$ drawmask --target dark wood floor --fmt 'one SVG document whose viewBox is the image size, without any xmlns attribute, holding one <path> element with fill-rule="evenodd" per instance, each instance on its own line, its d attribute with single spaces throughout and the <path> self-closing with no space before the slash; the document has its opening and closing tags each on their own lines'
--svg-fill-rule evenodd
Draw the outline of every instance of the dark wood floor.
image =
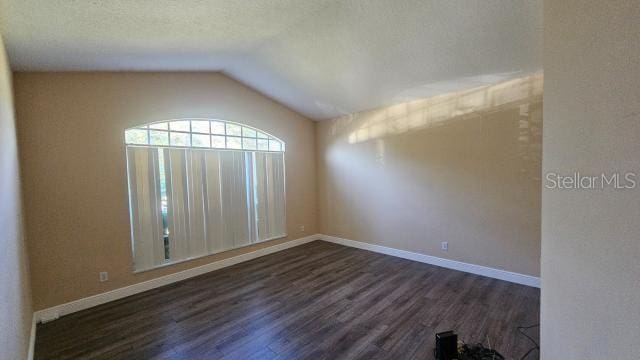
<svg viewBox="0 0 640 360">
<path fill-rule="evenodd" d="M 537 323 L 539 315 L 539 290 L 528 287 L 320 241 L 307 244 L 60 318 L 54 322 L 38 325 L 35 354 L 36 359 L 361 359 L 432 359 L 435 332 L 454 329 L 466 343 L 489 343 L 507 357 L 519 359 L 530 347 L 529 341 L 515 330 L 517 326 Z"/>
</svg>

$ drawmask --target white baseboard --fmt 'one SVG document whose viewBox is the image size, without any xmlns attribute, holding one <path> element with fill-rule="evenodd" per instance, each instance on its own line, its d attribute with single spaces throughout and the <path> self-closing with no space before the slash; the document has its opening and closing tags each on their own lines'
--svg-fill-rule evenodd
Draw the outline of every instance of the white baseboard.
<svg viewBox="0 0 640 360">
<path fill-rule="evenodd" d="M 529 286 L 540 288 L 540 278 L 536 277 L 478 265 L 466 263 L 408 251 L 357 241 L 326 235 L 321 235 L 322 240 L 347 246 L 371 251 L 438 266 L 497 279 Z"/>
<path fill-rule="evenodd" d="M 34 312 L 29 351 L 32 357 L 35 338 L 36 323 L 54 320 L 59 317 L 156 288 L 187 279 L 253 259 L 297 246 L 316 240 L 322 240 L 347 246 L 371 251 L 447 268 L 489 277 L 534 287 L 540 287 L 540 278 L 493 268 L 456 261 L 403 250 L 320 234 L 315 234 L 233 257 L 217 261 L 204 265 L 121 288 L 77 300 Z"/>
<path fill-rule="evenodd" d="M 106 303 L 166 285 L 190 278 L 266 255 L 304 244 L 321 238 L 321 234 L 316 234 L 267 247 L 248 253 L 217 261 L 204 265 L 139 283 L 117 289 L 77 300 L 38 311 L 34 313 L 34 324 L 38 322 L 45 322 L 57 319 L 59 317 Z M 35 327 L 32 331 L 35 333 Z"/>
<path fill-rule="evenodd" d="M 34 358 L 36 332 L 37 323 L 36 316 L 35 312 L 32 316 L 32 321 L 29 340 L 27 358 L 29 360 L 33 360 Z"/>
</svg>

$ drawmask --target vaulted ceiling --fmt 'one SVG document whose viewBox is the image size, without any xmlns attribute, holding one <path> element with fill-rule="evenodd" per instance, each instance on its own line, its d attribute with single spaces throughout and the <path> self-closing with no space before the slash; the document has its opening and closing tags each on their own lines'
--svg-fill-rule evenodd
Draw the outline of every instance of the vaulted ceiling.
<svg viewBox="0 0 640 360">
<path fill-rule="evenodd" d="M 542 69 L 542 0 L 236 0 L 109 0 L 0 0 L 0 27 L 14 71 L 222 71 L 312 119 L 323 119 L 400 102 L 497 82 Z"/>
</svg>

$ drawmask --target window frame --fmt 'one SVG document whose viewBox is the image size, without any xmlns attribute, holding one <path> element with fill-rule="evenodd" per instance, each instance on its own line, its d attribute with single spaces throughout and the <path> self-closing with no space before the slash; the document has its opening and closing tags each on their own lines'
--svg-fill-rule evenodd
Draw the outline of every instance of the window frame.
<svg viewBox="0 0 640 360">
<path fill-rule="evenodd" d="M 284 234 L 271 237 L 245 245 L 210 253 L 190 257 L 178 260 L 166 259 L 163 263 L 150 268 L 136 269 L 133 227 L 130 219 L 129 223 L 131 238 L 132 273 L 137 274 L 202 258 L 224 252 L 231 251 L 266 242 L 289 237 L 287 222 L 287 204 L 286 149 L 285 142 L 277 137 L 260 129 L 240 123 L 216 118 L 176 118 L 151 122 L 127 128 L 122 132 L 123 136 L 125 163 L 126 184 L 128 196 L 127 204 L 130 218 L 133 215 L 129 198 L 130 186 L 128 155 L 128 148 L 133 147 L 173 148 L 203 151 L 230 151 L 274 153 L 278 153 L 282 156 L 283 176 L 283 193 L 285 228 Z M 227 137 L 240 138 L 242 148 L 244 144 L 243 139 L 256 139 L 256 149 L 220 148 L 211 146 L 212 142 L 211 136 L 225 136 L 225 146 L 227 142 Z M 189 129 L 193 128 L 191 121 L 209 121 L 209 133 L 173 130 L 169 124 L 174 121 L 189 121 Z M 147 143 L 131 143 L 126 141 L 126 134 L 127 130 L 147 130 Z M 171 145 L 170 138 L 172 133 L 180 133 L 189 134 L 190 146 Z M 170 144 L 151 144 L 150 130 L 166 132 Z M 280 144 L 280 150 L 263 150 L 257 149 L 257 140 L 261 140 L 276 141 Z M 210 147 L 208 147 L 192 146 L 192 134 L 210 136 L 209 140 Z M 212 122 L 224 123 L 225 134 L 212 134 Z M 241 135 L 227 135 L 227 124 L 239 126 Z M 167 123 L 167 129 L 152 129 L 151 126 L 160 123 Z M 245 128 L 256 132 L 256 137 L 243 136 Z M 264 134 L 266 137 L 258 137 L 258 134 Z"/>
<path fill-rule="evenodd" d="M 277 137 L 260 129 L 251 126 L 236 122 L 214 118 L 179 118 L 175 119 L 169 119 L 151 122 L 125 129 L 124 145 L 129 146 L 145 146 L 162 147 L 181 148 L 222 150 L 247 151 L 274 152 L 286 152 L 285 142 Z M 127 141 L 127 131 L 136 130 L 146 131 L 146 143 L 140 142 L 131 142 Z M 151 131 L 167 133 L 167 144 L 151 144 Z M 209 133 L 193 131 L 193 121 L 207 121 L 209 124 Z M 188 145 L 184 145 L 172 144 L 171 137 L 172 134 L 183 134 L 188 135 Z M 193 135 L 208 135 L 209 146 L 193 146 Z M 189 121 L 189 131 L 183 130 L 171 130 L 171 123 L 181 121 Z M 224 134 L 218 133 L 213 133 L 212 122 L 215 122 L 224 124 Z M 213 147 L 213 136 L 220 137 L 224 137 L 225 147 Z M 240 129 L 240 135 L 232 135 L 227 133 L 228 125 L 238 126 Z M 228 138 L 239 139 L 240 143 L 240 147 L 228 147 Z M 245 148 L 245 139 L 255 140 L 255 149 Z M 258 145 L 258 140 L 267 140 L 267 148 L 260 149 Z M 166 129 L 151 128 L 151 126 L 164 123 L 167 123 Z M 245 128 L 256 133 L 255 137 L 244 135 Z M 278 149 L 272 149 L 271 144 L 274 143 L 278 144 Z M 261 133 L 264 137 L 259 136 Z"/>
</svg>

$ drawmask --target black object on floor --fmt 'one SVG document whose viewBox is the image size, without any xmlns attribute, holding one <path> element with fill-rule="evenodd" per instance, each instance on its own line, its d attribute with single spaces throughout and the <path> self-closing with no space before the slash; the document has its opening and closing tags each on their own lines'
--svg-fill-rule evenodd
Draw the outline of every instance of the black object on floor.
<svg viewBox="0 0 640 360">
<path fill-rule="evenodd" d="M 454 331 L 448 331 L 444 332 L 436 333 L 436 341 L 435 356 L 437 360 L 451 360 L 458 359 L 457 336 Z"/>
</svg>

